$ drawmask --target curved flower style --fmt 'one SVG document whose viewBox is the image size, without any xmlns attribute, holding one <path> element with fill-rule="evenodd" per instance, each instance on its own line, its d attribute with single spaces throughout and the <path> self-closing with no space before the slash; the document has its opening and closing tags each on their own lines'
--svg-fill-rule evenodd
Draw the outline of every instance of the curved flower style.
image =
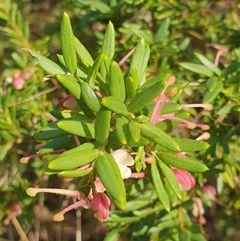
<svg viewBox="0 0 240 241">
<path fill-rule="evenodd" d="M 130 168 L 127 166 L 132 166 L 134 164 L 134 160 L 130 154 L 124 149 L 119 149 L 111 153 L 119 167 L 121 174 L 121 175 L 123 179 L 126 179 L 130 177 L 132 173 Z"/>
<path fill-rule="evenodd" d="M 188 191 L 195 186 L 195 180 L 192 175 L 188 172 L 184 170 L 177 169 L 173 168 L 175 169 L 172 169 L 174 173 L 178 183 L 179 183 L 180 190 L 184 191 Z"/>
<path fill-rule="evenodd" d="M 102 222 L 107 221 L 107 220 L 109 216 L 109 212 L 110 200 L 108 196 L 106 194 L 102 193 L 98 193 L 94 196 L 93 197 L 91 201 L 90 200 L 90 205 L 92 209 L 97 211 L 96 217 Z"/>
</svg>

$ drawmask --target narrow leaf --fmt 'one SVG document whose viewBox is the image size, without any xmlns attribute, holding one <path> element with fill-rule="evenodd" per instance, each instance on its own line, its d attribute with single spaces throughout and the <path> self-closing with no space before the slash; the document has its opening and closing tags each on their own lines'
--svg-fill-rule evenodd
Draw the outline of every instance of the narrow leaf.
<svg viewBox="0 0 240 241">
<path fill-rule="evenodd" d="M 205 76 L 211 77 L 213 74 L 213 73 L 209 68 L 202 65 L 189 63 L 187 62 L 183 62 L 179 64 L 181 66 L 186 69 L 198 74 L 201 74 Z"/>
<path fill-rule="evenodd" d="M 162 152 L 157 153 L 157 154 L 161 161 L 165 162 L 166 164 L 174 167 L 192 172 L 204 172 L 208 170 L 207 166 L 202 163 L 199 161 L 190 157 L 182 157 L 175 155 L 171 153 L 163 152 Z"/>
<path fill-rule="evenodd" d="M 64 170 L 62 171 L 68 170 L 75 169 L 82 166 L 87 164 L 91 162 L 96 158 L 98 154 L 98 150 L 96 149 L 83 149 L 85 150 L 80 150 L 80 151 L 67 154 L 61 155 L 57 158 L 49 162 L 48 168 L 52 170 Z"/>
<path fill-rule="evenodd" d="M 198 58 L 200 62 L 212 71 L 219 76 L 221 75 L 221 70 L 217 67 L 210 61 L 204 56 L 198 53 L 194 53 L 194 55 Z"/>
<path fill-rule="evenodd" d="M 140 92 L 133 97 L 128 106 L 128 110 L 133 113 L 135 113 L 140 110 L 152 101 L 153 101 L 153 99 L 159 95 L 166 85 L 166 79 L 162 80 L 160 80 L 153 84 L 147 88 L 145 88 Z"/>
<path fill-rule="evenodd" d="M 94 124 L 86 122 L 82 122 L 78 120 L 72 119 L 68 119 L 64 120 L 58 121 L 57 125 L 60 129 L 72 134 L 75 135 L 88 138 L 90 139 L 94 139 L 95 138 L 94 125 Z"/>
<path fill-rule="evenodd" d="M 73 136 L 64 136 L 55 139 L 49 142 L 40 148 L 40 150 L 36 153 L 41 154 L 47 153 L 51 152 L 66 148 L 70 148 L 71 146 L 75 144 L 75 142 Z"/>
<path fill-rule="evenodd" d="M 179 145 L 180 150 L 183 152 L 194 152 L 198 151 L 205 150 L 209 147 L 209 144 L 207 142 L 194 140 L 193 139 L 181 138 L 173 138 L 175 142 Z"/>
<path fill-rule="evenodd" d="M 111 123 L 110 124 L 111 118 L 111 111 L 102 105 L 100 108 L 99 113 L 98 111 L 97 116 L 94 125 L 95 131 L 96 141 L 101 144 L 106 144 L 109 135 Z"/>
<path fill-rule="evenodd" d="M 101 53 L 96 59 L 93 64 L 89 71 L 86 82 L 88 82 L 93 89 L 95 85 L 95 80 L 99 69 L 105 57 L 105 53 Z"/>
<path fill-rule="evenodd" d="M 121 101 L 112 96 L 109 96 L 102 98 L 102 105 L 103 105 L 110 110 L 118 114 L 125 115 L 123 116 L 128 116 L 129 113 L 127 108 L 125 104 Z"/>
<path fill-rule="evenodd" d="M 62 19 L 61 26 L 61 41 L 62 51 L 64 59 L 66 66 L 70 73 L 74 75 L 77 69 L 77 61 L 75 47 L 74 40 L 74 36 L 72 30 L 70 19 L 68 15 L 64 12 Z"/>
<path fill-rule="evenodd" d="M 103 184 L 116 206 L 121 209 L 125 209 L 126 203 L 126 196 L 124 184 L 119 168 L 115 160 L 111 155 L 106 152 L 104 152 L 99 154 L 95 162 L 94 168 L 95 167 L 100 178 Z"/>
<path fill-rule="evenodd" d="M 51 60 L 32 50 L 28 49 L 24 49 L 24 50 L 29 52 L 32 56 L 37 58 L 39 62 L 40 67 L 44 70 L 46 74 L 56 75 L 57 74 L 66 74 L 67 71 L 61 66 L 57 64 Z"/>
<path fill-rule="evenodd" d="M 109 58 L 110 59 L 112 59 L 114 55 L 115 49 L 115 36 L 114 27 L 111 20 L 107 26 L 106 33 L 105 33 L 102 45 L 102 52 L 106 54 Z"/>
<path fill-rule="evenodd" d="M 145 47 L 145 42 L 143 38 L 141 38 L 137 45 L 133 55 L 130 67 L 130 71 L 132 68 L 136 68 L 138 75 L 138 81 L 139 79 L 138 87 L 140 84 L 140 82 L 143 75 L 143 72 L 145 72 L 144 66 L 142 65 L 147 63 L 144 63 Z"/>
<path fill-rule="evenodd" d="M 68 136 L 69 134 L 58 127 L 56 122 L 53 122 L 48 125 L 49 126 L 44 127 L 40 130 L 35 133 L 34 135 L 34 139 L 37 141 L 49 140 L 65 136 Z"/>
<path fill-rule="evenodd" d="M 75 37 L 74 36 L 74 41 L 76 53 L 78 57 L 82 62 L 86 62 L 88 65 L 92 66 L 94 62 L 92 58 L 92 57 L 88 51 L 80 41 Z"/>
<path fill-rule="evenodd" d="M 157 158 L 158 163 L 165 177 L 167 182 L 179 199 L 182 199 L 181 195 L 181 191 L 180 190 L 179 185 L 173 172 L 172 169 L 160 160 Z"/>
<path fill-rule="evenodd" d="M 111 65 L 110 63 L 109 76 L 109 91 L 112 96 L 118 99 L 123 102 L 125 101 L 126 94 L 125 91 L 125 85 L 124 81 L 123 74 L 118 64 L 114 61 L 112 61 Z"/>
<path fill-rule="evenodd" d="M 162 179 L 160 175 L 160 171 L 158 167 L 157 162 L 153 162 L 151 165 L 151 176 L 154 187 L 156 192 L 159 199 L 166 211 L 170 212 L 170 203 L 168 195 L 163 184 Z"/>
<path fill-rule="evenodd" d="M 63 171 L 57 174 L 60 176 L 65 177 L 75 178 L 82 177 L 89 174 L 93 169 L 92 167 L 87 169 L 81 170 L 73 170 Z"/>
<path fill-rule="evenodd" d="M 56 74 L 56 77 L 60 84 L 66 88 L 69 92 L 71 94 L 77 99 L 80 99 L 81 94 L 81 90 L 80 85 L 77 81 L 77 79 L 69 75 L 62 75 L 58 74 L 57 76 Z"/>
<path fill-rule="evenodd" d="M 175 140 L 163 131 L 157 127 L 148 123 L 144 123 L 139 125 L 140 127 L 141 135 L 154 142 L 170 150 L 175 151 L 180 151 L 178 144 L 174 141 Z"/>
</svg>

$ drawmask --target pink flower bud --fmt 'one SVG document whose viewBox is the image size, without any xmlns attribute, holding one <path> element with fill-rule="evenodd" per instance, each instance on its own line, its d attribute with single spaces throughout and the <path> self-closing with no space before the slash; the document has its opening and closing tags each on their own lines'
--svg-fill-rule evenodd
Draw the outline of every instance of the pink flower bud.
<svg viewBox="0 0 240 241">
<path fill-rule="evenodd" d="M 71 110 L 76 111 L 78 111 L 76 112 L 80 111 L 80 109 L 78 105 L 76 100 L 73 95 L 68 95 L 68 96 L 63 99 L 62 98 L 61 104 L 62 108 Z"/>
<path fill-rule="evenodd" d="M 177 169 L 173 168 L 175 169 L 172 169 L 174 173 L 178 183 L 179 183 L 179 186 L 182 191 L 188 191 L 195 186 L 195 180 L 193 176 L 188 172 L 184 170 Z"/>
<path fill-rule="evenodd" d="M 214 201 L 215 200 L 217 199 L 215 198 L 217 193 L 215 187 L 214 187 L 210 185 L 207 185 L 202 188 L 204 193 L 205 193 L 205 194 L 209 199 Z"/>
<path fill-rule="evenodd" d="M 18 90 L 22 89 L 25 82 L 25 79 L 21 76 L 19 77 L 14 79 L 13 82 L 13 87 Z"/>
<path fill-rule="evenodd" d="M 204 224 L 206 221 L 203 215 L 205 212 L 204 208 L 203 207 L 202 200 L 199 198 L 194 198 L 193 211 L 192 211 L 194 216 L 197 217 L 198 217 L 199 222 L 200 224 Z"/>
<path fill-rule="evenodd" d="M 21 214 L 22 210 L 19 204 L 15 204 L 11 206 L 10 209 L 11 213 L 4 219 L 3 223 L 4 225 L 8 225 L 9 223 L 12 219 L 14 217 L 20 214 Z"/>
<path fill-rule="evenodd" d="M 92 209 L 97 211 L 96 217 L 102 222 L 107 221 L 107 220 L 109 216 L 109 212 L 110 200 L 108 196 L 106 194 L 102 193 L 97 193 L 92 199 L 90 202 L 90 205 Z"/>
</svg>

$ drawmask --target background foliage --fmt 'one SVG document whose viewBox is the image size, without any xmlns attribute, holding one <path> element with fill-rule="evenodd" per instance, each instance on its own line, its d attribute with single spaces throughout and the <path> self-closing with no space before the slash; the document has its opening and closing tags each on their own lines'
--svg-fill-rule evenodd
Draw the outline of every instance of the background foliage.
<svg viewBox="0 0 240 241">
<path fill-rule="evenodd" d="M 31 48 L 54 60 L 60 51 L 59 33 L 62 14 L 64 10 L 70 15 L 74 33 L 95 58 L 99 52 L 99 45 L 102 41 L 107 24 L 111 19 L 116 31 L 116 48 L 115 59 L 119 60 L 136 45 L 138 39 L 142 37 L 149 44 L 151 51 L 148 72 L 152 76 L 164 72 L 170 72 L 178 79 L 189 83 L 183 91 L 179 99 L 180 103 L 211 102 L 214 107 L 214 111 L 201 113 L 193 109 L 192 116 L 210 126 L 210 147 L 207 151 L 199 153 L 199 157 L 211 168 L 204 176 L 196 176 L 200 184 L 206 183 L 215 186 L 217 190 L 217 200 L 211 204 L 205 199 L 199 185 L 195 191 L 204 201 L 206 223 L 203 227 L 207 240 L 237 240 L 239 236 L 240 183 L 239 176 L 240 165 L 239 161 L 240 127 L 239 121 L 240 87 L 240 48 L 239 44 L 240 34 L 239 20 L 240 7 L 236 1 L 163 1 L 159 0 L 141 1 L 122 0 L 96 1 L 87 0 L 49 1 L 10 1 L 4 0 L 0 7 L 2 45 L 1 43 L 1 115 L 0 119 L 1 137 L 1 214 L 2 221 L 10 212 L 10 207 L 14 204 L 19 204 L 23 212 L 17 218 L 24 230 L 37 240 L 75 240 L 75 221 L 67 221 L 62 224 L 55 224 L 51 222 L 52 214 L 58 207 L 69 201 L 59 196 L 39 197 L 36 202 L 25 195 L 25 188 L 34 185 L 66 187 L 67 183 L 62 183 L 55 177 L 48 178 L 43 175 L 44 163 L 38 158 L 33 159 L 28 165 L 19 164 L 19 158 L 35 153 L 34 146 L 33 133 L 49 122 L 49 110 L 59 110 L 59 100 L 67 95 L 54 81 L 42 82 L 44 74 L 37 65 L 37 61 L 24 53 L 21 48 Z M 129 195 L 134 201 L 128 203 L 128 210 L 124 213 L 113 212 L 109 224 L 110 232 L 107 240 L 114 240 L 114 232 L 122 232 L 122 240 L 147 240 L 150 236 L 154 240 L 179 240 L 173 235 L 176 230 L 167 224 L 172 215 L 180 215 L 173 212 L 169 217 L 160 210 L 146 209 L 150 196 L 154 199 L 151 193 L 151 189 L 139 198 L 139 192 L 133 187 Z M 91 229 L 88 212 L 85 212 L 82 220 L 84 240 L 103 239 L 106 229 L 99 226 L 96 238 L 88 233 Z M 12 226 L 2 226 L 1 237 L 12 241 L 17 235 Z M 37 215 L 39 206 L 47 212 L 43 220 Z M 186 137 L 197 137 L 199 133 L 193 132 L 185 132 Z M 136 197 L 142 201 L 136 212 Z M 18 87 L 14 84 L 21 78 L 23 86 Z M 162 238 L 158 239 L 154 236 L 154 232 L 160 232 Z M 184 221 L 198 223 L 194 218 Z M 158 226 L 153 221 L 157 219 L 162 225 Z M 220 58 L 216 64 L 218 54 L 222 54 Z M 186 207 L 190 207 L 192 203 L 186 203 Z M 145 185 L 142 180 L 138 185 Z M 182 217 L 187 217 L 183 210 Z M 31 214 L 35 209 L 35 215 Z"/>
</svg>

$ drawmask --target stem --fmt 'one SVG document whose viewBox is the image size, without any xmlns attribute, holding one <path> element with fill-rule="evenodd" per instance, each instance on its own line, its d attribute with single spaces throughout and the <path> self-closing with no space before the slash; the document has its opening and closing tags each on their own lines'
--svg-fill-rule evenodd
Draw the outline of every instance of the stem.
<svg viewBox="0 0 240 241">
<path fill-rule="evenodd" d="M 13 217 L 11 220 L 14 226 L 22 241 L 29 241 L 29 240 L 24 232 L 17 219 L 15 218 L 17 217 Z"/>
<path fill-rule="evenodd" d="M 82 241 L 81 232 L 81 209 L 76 209 L 76 241 Z"/>
</svg>

